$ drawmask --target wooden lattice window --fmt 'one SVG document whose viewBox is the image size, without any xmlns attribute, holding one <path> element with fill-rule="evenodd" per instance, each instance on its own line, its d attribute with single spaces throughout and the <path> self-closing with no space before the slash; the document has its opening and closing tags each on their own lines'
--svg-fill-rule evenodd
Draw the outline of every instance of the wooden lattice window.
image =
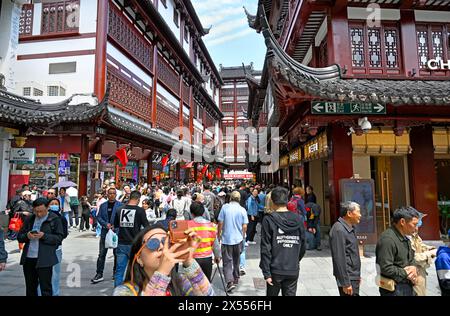
<svg viewBox="0 0 450 316">
<path fill-rule="evenodd" d="M 417 39 L 417 45 L 420 70 L 428 70 L 428 60 L 435 60 L 439 63 L 444 62 L 446 63 L 449 58 L 450 60 L 450 43 L 449 26 L 434 24 L 429 25 L 417 25 L 416 29 Z"/>
<path fill-rule="evenodd" d="M 171 89 L 174 94 L 179 95 L 179 77 L 177 73 L 173 69 L 163 58 L 162 56 L 159 56 L 158 61 L 158 80 L 162 81 L 167 87 Z"/>
<path fill-rule="evenodd" d="M 33 24 L 34 8 L 34 4 L 23 4 L 19 24 L 19 36 L 31 36 L 33 31 Z"/>
<path fill-rule="evenodd" d="M 399 33 L 398 28 L 395 24 L 384 24 L 379 27 L 368 27 L 366 23 L 351 23 L 350 28 L 353 73 L 358 74 L 400 74 L 401 68 Z"/>
<path fill-rule="evenodd" d="M 150 122 L 152 113 L 151 108 L 151 92 L 139 87 L 131 80 L 120 71 L 112 67 L 108 66 L 107 71 L 107 82 L 111 85 L 110 100 L 113 105 L 127 112 L 135 115 L 145 121 Z"/>
<path fill-rule="evenodd" d="M 116 6 L 111 5 L 109 13 L 108 36 L 132 57 L 142 64 L 147 70 L 152 71 L 153 65 L 153 45 L 139 33 L 133 25 Z"/>
<path fill-rule="evenodd" d="M 72 33 L 76 33 L 79 31 L 80 11 L 80 0 L 52 1 L 48 0 L 48 1 L 43 2 L 42 9 L 42 13 L 41 34 L 44 35 L 49 34 Z"/>
<path fill-rule="evenodd" d="M 188 85 L 184 82 L 183 83 L 183 101 L 188 105 L 189 105 L 190 89 Z"/>
<path fill-rule="evenodd" d="M 352 63 L 353 67 L 364 67 L 365 65 L 365 61 L 364 30 L 362 27 L 352 27 L 350 30 L 352 54 Z"/>
<path fill-rule="evenodd" d="M 385 29 L 384 32 L 385 44 L 386 66 L 388 68 L 398 68 L 400 67 L 399 60 L 399 40 L 398 33 L 396 29 Z"/>
</svg>

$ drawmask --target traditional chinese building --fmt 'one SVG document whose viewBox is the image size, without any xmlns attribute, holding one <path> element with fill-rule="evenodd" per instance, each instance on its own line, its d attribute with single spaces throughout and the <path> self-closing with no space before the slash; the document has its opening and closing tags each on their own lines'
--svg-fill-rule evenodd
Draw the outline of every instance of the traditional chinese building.
<svg viewBox="0 0 450 316">
<path fill-rule="evenodd" d="M 371 243 L 389 224 L 392 212 L 400 206 L 410 205 L 427 214 L 421 233 L 426 239 L 439 239 L 440 222 L 439 207 L 446 204 L 449 196 L 450 122 L 450 71 L 444 66 L 450 58 L 450 1 L 374 1 L 368 9 L 363 1 L 270 1 L 260 1 L 257 15 L 248 14 L 249 25 L 264 36 L 268 50 L 261 81 L 249 83 L 252 93 L 248 114 L 255 127 L 259 124 L 259 114 L 268 113 L 267 125 L 280 127 L 281 145 L 280 169 L 272 174 L 260 174 L 261 179 L 287 184 L 312 185 L 322 208 L 321 224 L 330 227 L 338 217 L 340 201 L 354 200 L 362 205 L 363 222 L 359 229 L 360 237 Z"/>
<path fill-rule="evenodd" d="M 120 177 L 137 180 L 142 176 L 155 179 L 161 175 L 173 179 L 188 179 L 195 176 L 196 170 L 184 169 L 182 164 L 190 162 L 172 159 L 169 169 L 162 170 L 161 165 L 153 163 L 170 152 L 173 145 L 181 139 L 192 147 L 193 151 L 202 152 L 204 146 L 218 142 L 215 138 L 219 131 L 222 117 L 219 107 L 219 92 L 223 82 L 202 39 L 209 31 L 203 28 L 191 2 L 187 0 L 124 1 L 116 0 L 66 0 L 62 1 L 38 1 L 23 5 L 18 21 L 19 40 L 14 68 L 14 86 L 12 90 L 15 94 L 40 101 L 44 104 L 67 103 L 67 97 L 75 94 L 95 95 L 101 104 L 107 103 L 103 112 L 88 129 L 70 123 L 52 127 L 44 133 L 33 126 L 21 132 L 27 139 L 26 146 L 36 147 L 41 165 L 53 165 L 63 154 L 71 162 L 73 177 L 80 186 L 80 194 L 85 194 L 95 166 L 94 156 L 101 154 L 100 164 L 105 166 L 103 171 L 108 175 L 117 175 L 118 169 L 110 164 L 108 159 L 120 148 L 128 145 L 130 163 L 119 173 Z M 227 166 L 221 160 L 210 167 Z M 172 131 L 180 127 L 185 128 L 184 132 Z M 105 95 L 108 85 L 110 91 Z"/>
<path fill-rule="evenodd" d="M 249 121 L 247 117 L 249 96 L 249 88 L 247 84 L 247 79 L 248 75 L 252 78 L 260 79 L 261 72 L 254 69 L 253 64 L 249 65 L 243 65 L 235 67 L 220 67 L 220 74 L 224 82 L 221 90 L 220 101 L 220 108 L 224 116 L 222 120 L 223 146 L 223 150 L 226 162 L 230 164 L 230 169 L 242 171 L 249 168 L 246 164 L 246 152 L 248 148 L 248 136 L 244 133 L 249 126 Z M 233 133 L 227 133 L 227 129 L 231 129 Z"/>
</svg>

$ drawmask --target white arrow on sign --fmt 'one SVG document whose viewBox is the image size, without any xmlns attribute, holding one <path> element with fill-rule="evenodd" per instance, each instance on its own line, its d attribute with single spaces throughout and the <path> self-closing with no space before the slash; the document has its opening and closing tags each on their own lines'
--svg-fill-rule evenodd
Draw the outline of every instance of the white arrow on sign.
<svg viewBox="0 0 450 316">
<path fill-rule="evenodd" d="M 376 112 L 378 113 L 382 112 L 385 108 L 382 104 L 376 104 L 378 105 L 373 108 L 378 111 Z"/>
<path fill-rule="evenodd" d="M 316 103 L 313 107 L 314 110 L 318 112 L 322 112 L 322 111 L 324 108 L 325 107 L 320 104 L 322 103 Z"/>
</svg>

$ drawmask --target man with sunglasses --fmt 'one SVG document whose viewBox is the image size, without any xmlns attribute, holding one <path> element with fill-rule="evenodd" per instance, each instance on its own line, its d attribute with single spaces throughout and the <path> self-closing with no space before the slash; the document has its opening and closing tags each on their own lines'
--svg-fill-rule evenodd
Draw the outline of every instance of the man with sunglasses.
<svg viewBox="0 0 450 316">
<path fill-rule="evenodd" d="M 105 239 L 107 234 L 110 229 L 114 229 L 114 221 L 117 213 L 119 209 L 123 206 L 120 202 L 116 200 L 116 188 L 109 188 L 107 191 L 107 202 L 101 204 L 97 217 L 98 225 L 102 226 L 101 227 L 101 232 L 99 248 L 99 254 L 97 262 L 97 269 L 95 277 L 91 281 L 91 283 L 95 284 L 100 282 L 104 280 L 103 275 L 108 248 L 105 247 Z M 114 256 L 114 261 L 113 276 L 116 271 L 116 249 L 113 250 Z"/>
<path fill-rule="evenodd" d="M 128 204 L 120 208 L 117 213 L 114 220 L 114 227 L 116 227 L 118 231 L 118 246 L 116 250 L 117 264 L 117 268 L 115 274 L 115 282 L 114 286 L 116 287 L 122 284 L 125 272 L 130 255 L 132 245 L 135 238 L 140 232 L 142 228 L 149 226 L 145 210 L 138 206 L 141 197 L 141 193 L 138 191 L 133 191 L 130 195 Z"/>
</svg>

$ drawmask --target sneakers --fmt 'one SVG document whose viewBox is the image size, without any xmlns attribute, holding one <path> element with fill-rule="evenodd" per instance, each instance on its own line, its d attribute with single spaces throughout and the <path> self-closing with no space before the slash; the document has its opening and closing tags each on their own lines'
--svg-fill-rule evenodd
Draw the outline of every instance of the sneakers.
<svg viewBox="0 0 450 316">
<path fill-rule="evenodd" d="M 242 276 L 246 275 L 246 270 L 244 268 L 240 268 L 239 272 L 240 276 Z"/>
<path fill-rule="evenodd" d="M 94 284 L 98 283 L 103 281 L 104 279 L 102 274 L 98 274 L 98 272 L 92 280 L 91 278 L 91 283 Z"/>
<path fill-rule="evenodd" d="M 248 247 L 249 246 L 249 242 L 245 242 L 245 247 Z"/>
<path fill-rule="evenodd" d="M 317 247 L 316 250 L 318 251 L 322 251 L 322 248 L 321 247 Z"/>
<path fill-rule="evenodd" d="M 248 241 L 248 244 L 252 245 L 256 245 L 258 243 L 255 241 Z"/>
<path fill-rule="evenodd" d="M 233 282 L 229 282 L 227 285 L 226 290 L 226 292 L 230 293 L 232 291 L 236 288 L 236 286 Z"/>
</svg>

